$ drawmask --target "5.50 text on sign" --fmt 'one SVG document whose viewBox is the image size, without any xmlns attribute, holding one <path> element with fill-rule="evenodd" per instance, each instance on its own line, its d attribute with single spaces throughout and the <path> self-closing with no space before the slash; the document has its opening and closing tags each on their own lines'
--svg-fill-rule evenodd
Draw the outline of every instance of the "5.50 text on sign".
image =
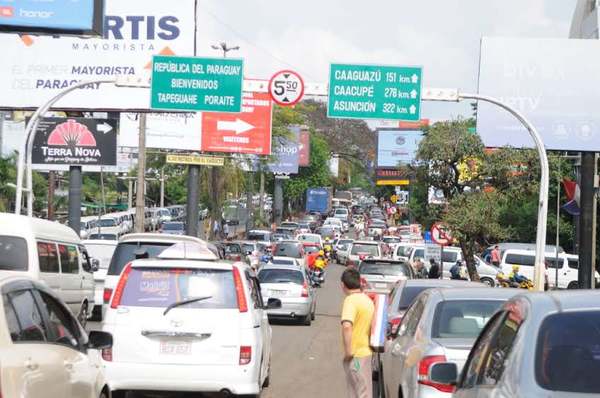
<svg viewBox="0 0 600 398">
<path fill-rule="evenodd" d="M 403 120 L 413 121 L 420 119 L 420 110 L 422 69 L 417 67 L 364 65 L 330 64 L 328 116 L 335 118 L 356 118 L 365 119 L 369 118 Z"/>
<path fill-rule="evenodd" d="M 151 105 L 152 109 L 188 111 L 240 112 L 243 77 L 243 60 L 234 59 L 159 56 L 154 56 L 153 61 L 151 93 Z"/>
</svg>

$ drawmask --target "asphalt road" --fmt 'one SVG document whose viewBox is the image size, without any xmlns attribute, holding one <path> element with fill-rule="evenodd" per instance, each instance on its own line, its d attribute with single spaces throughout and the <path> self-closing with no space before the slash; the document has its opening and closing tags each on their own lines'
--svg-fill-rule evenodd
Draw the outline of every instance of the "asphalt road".
<svg viewBox="0 0 600 398">
<path fill-rule="evenodd" d="M 318 291 L 316 320 L 309 327 L 290 322 L 279 322 L 271 324 L 273 329 L 271 382 L 270 386 L 263 391 L 261 398 L 294 398 L 299 397 L 326 398 L 342 397 L 346 395 L 344 377 L 341 361 L 342 355 L 342 347 L 340 331 L 340 318 L 343 295 L 340 285 L 340 277 L 344 267 L 332 263 L 327 269 L 325 284 Z M 88 322 L 88 330 L 101 330 L 100 322 Z"/>
</svg>

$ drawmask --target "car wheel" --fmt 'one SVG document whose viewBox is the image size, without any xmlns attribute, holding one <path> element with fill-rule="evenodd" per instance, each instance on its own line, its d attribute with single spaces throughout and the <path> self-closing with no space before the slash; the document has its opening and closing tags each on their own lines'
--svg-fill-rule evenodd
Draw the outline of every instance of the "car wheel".
<svg viewBox="0 0 600 398">
<path fill-rule="evenodd" d="M 481 282 L 491 287 L 494 287 L 495 285 L 494 281 L 490 278 L 484 277 L 482 278 L 480 278 L 480 282 Z"/>
<path fill-rule="evenodd" d="M 81 324 L 84 329 L 85 329 L 87 323 L 88 317 L 88 304 L 86 300 L 82 305 L 80 311 L 77 317 L 78 320 Z"/>
<path fill-rule="evenodd" d="M 312 322 L 311 314 L 309 314 L 302 319 L 302 324 L 305 326 L 310 326 Z"/>
<path fill-rule="evenodd" d="M 567 289 L 578 289 L 579 287 L 579 285 L 577 281 L 572 281 L 572 283 L 571 281 L 567 287 Z"/>
</svg>

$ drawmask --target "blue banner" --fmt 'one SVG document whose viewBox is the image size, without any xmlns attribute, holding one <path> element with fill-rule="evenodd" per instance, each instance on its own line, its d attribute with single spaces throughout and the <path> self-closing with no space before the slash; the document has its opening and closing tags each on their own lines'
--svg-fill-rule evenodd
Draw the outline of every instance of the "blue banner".
<svg viewBox="0 0 600 398">
<path fill-rule="evenodd" d="M 85 31 L 93 29 L 94 21 L 94 0 L 47 0 L 43 1 L 35 0 L 0 0 L 0 26 L 29 27 L 33 28 L 50 29 L 81 30 Z"/>
<path fill-rule="evenodd" d="M 297 174 L 299 167 L 299 147 L 298 143 L 299 141 L 300 127 L 290 127 L 291 138 L 277 137 L 273 137 L 273 156 L 276 158 L 271 162 L 268 165 L 269 170 L 274 173 L 293 174 Z"/>
</svg>

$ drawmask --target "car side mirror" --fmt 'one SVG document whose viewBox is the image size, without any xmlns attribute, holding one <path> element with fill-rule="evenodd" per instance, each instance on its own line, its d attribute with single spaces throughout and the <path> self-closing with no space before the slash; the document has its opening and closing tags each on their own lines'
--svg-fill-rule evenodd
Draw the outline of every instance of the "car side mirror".
<svg viewBox="0 0 600 398">
<path fill-rule="evenodd" d="M 458 378 L 458 368 L 456 364 L 451 362 L 445 362 L 443 363 L 436 363 L 432 365 L 429 370 L 429 378 L 431 382 L 436 383 L 448 385 L 456 385 Z"/>
<path fill-rule="evenodd" d="M 113 344 L 113 338 L 112 334 L 106 332 L 98 331 L 90 331 L 88 337 L 87 349 L 92 349 L 99 350 L 111 348 Z"/>
<path fill-rule="evenodd" d="M 282 307 L 282 303 L 280 299 L 273 298 L 269 298 L 266 307 L 264 308 L 268 310 L 271 309 L 279 309 Z"/>
<path fill-rule="evenodd" d="M 91 262 L 91 272 L 95 272 L 99 270 L 100 266 L 100 262 L 98 259 L 94 258 L 92 258 L 90 262 Z"/>
</svg>

